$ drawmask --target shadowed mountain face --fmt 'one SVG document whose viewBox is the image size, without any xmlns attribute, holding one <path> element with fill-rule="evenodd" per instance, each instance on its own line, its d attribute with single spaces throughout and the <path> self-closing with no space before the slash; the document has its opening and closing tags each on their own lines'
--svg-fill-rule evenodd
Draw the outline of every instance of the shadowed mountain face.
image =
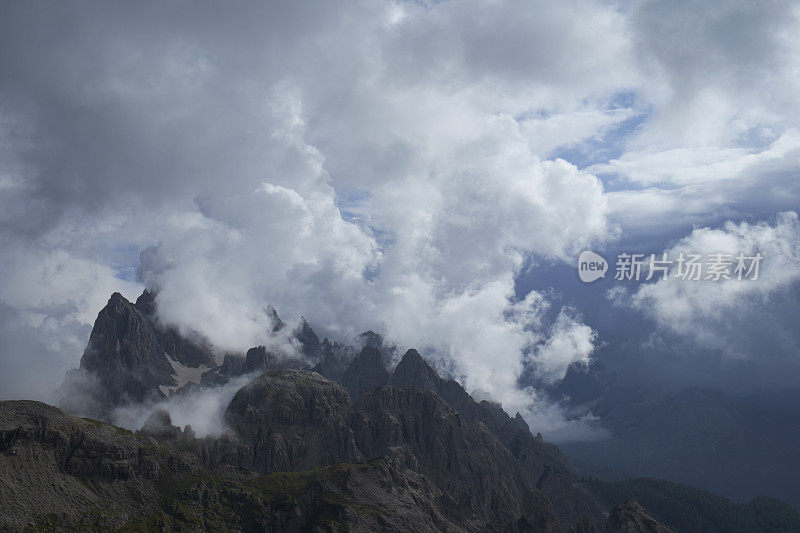
<svg viewBox="0 0 800 533">
<path fill-rule="evenodd" d="M 138 434 L 97 421 L 73 417 L 45 404 L 27 401 L 0 401 L 0 528 L 4 531 L 124 530 L 139 531 L 183 530 L 235 531 L 281 531 L 296 532 L 313 530 L 358 531 L 483 531 L 487 527 L 421 475 L 388 456 L 368 463 L 324 466 L 301 472 L 280 472 L 264 475 L 222 464 L 214 468 L 203 468 L 195 451 L 208 442 L 197 441 L 177 428 L 156 437 L 143 433 Z"/>
<path fill-rule="evenodd" d="M 800 507 L 800 491 L 796 482 L 800 471 L 800 460 L 797 455 L 797 443 L 800 438 L 800 396 L 797 392 L 740 398 L 732 397 L 715 390 L 696 387 L 661 396 L 635 387 L 611 387 L 593 406 L 592 411 L 611 432 L 611 439 L 595 442 L 578 442 L 563 444 L 562 448 L 571 456 L 583 462 L 619 470 L 638 476 L 658 477 L 702 487 L 737 500 L 745 500 L 760 496 L 778 497 Z"/>
<path fill-rule="evenodd" d="M 312 372 L 296 370 L 282 370 L 263 375 L 239 391 L 229 405 L 225 416 L 229 424 L 241 438 L 220 453 L 217 449 L 209 450 L 205 460 L 214 465 L 224 462 L 235 464 L 263 473 L 279 470 L 305 470 L 321 464 L 363 462 L 386 456 L 394 456 L 409 469 L 419 472 L 465 508 L 472 510 L 479 518 L 497 523 L 508 523 L 522 518 L 531 522 L 557 523 L 548 500 L 539 492 L 510 452 L 482 425 L 465 423 L 454 409 L 434 393 L 413 388 L 381 387 L 366 393 L 353 403 L 343 387 Z M 526 505 L 538 501 L 538 508 L 531 509 Z"/>
<path fill-rule="evenodd" d="M 533 437 L 522 420 L 509 418 L 498 405 L 475 403 L 458 383 L 441 379 L 413 349 L 406 354 L 393 377 L 387 371 L 381 337 L 369 331 L 362 336 L 364 344 L 359 353 L 319 338 L 303 319 L 293 333 L 303 358 L 278 357 L 263 346 L 251 348 L 245 355 L 227 354 L 221 364 L 205 372 L 200 386 L 219 383 L 238 375 L 259 375 L 236 393 L 225 411 L 225 421 L 232 432 L 217 439 L 200 439 L 192 446 L 202 468 L 242 467 L 263 476 L 278 471 L 297 472 L 340 463 L 358 464 L 388 457 L 402 468 L 421 476 L 478 523 L 554 529 L 576 522 L 582 516 L 596 525 L 603 522 L 603 510 L 580 488 L 557 449 Z M 116 394 L 99 395 L 107 408 L 156 397 L 165 387 L 176 387 L 175 361 L 198 362 L 190 348 L 197 346 L 160 326 L 154 319 L 154 299 L 147 292 L 134 306 L 116 293 L 99 315 L 79 371 L 93 373 L 103 390 L 114 386 Z M 148 436 L 162 440 L 186 440 L 177 428 L 170 429 L 162 413 L 151 417 L 143 430 Z M 339 377 L 341 384 L 306 369 L 316 360 L 315 368 Z M 170 358 L 167 349 L 176 347 L 187 353 Z M 284 327 L 274 311 L 274 323 Z"/>
<path fill-rule="evenodd" d="M 352 397 L 356 399 L 373 390 L 389 383 L 389 375 L 382 361 L 382 355 L 379 349 L 373 346 L 366 345 L 361 351 L 357 357 L 352 361 L 343 374 L 341 378 L 341 382 L 347 389 Z"/>
</svg>

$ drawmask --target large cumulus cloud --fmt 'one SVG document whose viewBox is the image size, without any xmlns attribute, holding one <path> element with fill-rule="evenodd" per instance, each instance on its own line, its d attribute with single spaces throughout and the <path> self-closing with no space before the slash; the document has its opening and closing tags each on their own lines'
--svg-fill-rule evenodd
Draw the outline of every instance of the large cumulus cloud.
<svg viewBox="0 0 800 533">
<path fill-rule="evenodd" d="M 635 76 L 618 58 L 627 53 L 621 15 L 607 6 L 578 2 L 594 19 L 571 18 L 568 6 L 455 2 L 431 5 L 365 2 L 348 5 L 248 5 L 234 11 L 212 5 L 154 5 L 135 10 L 97 4 L 83 11 L 69 6 L 15 5 L 3 29 L 2 124 L 25 135 L 2 135 L 4 159 L 2 201 L 8 209 L 3 228 L 6 279 L 22 280 L 16 288 L 4 283 L 0 295 L 14 317 L 44 305 L 20 275 L 39 259 L 57 253 L 66 266 L 61 277 L 44 275 L 41 287 L 66 333 L 80 339 L 113 286 L 132 298 L 143 284 L 157 287 L 162 320 L 204 332 L 219 349 L 241 349 L 263 340 L 268 328 L 263 308 L 272 303 L 287 319 L 303 314 L 323 333 L 345 339 L 366 328 L 378 329 L 399 345 L 423 348 L 470 388 L 481 388 L 514 409 L 525 409 L 533 399 L 515 383 L 525 364 L 534 364 L 549 376 L 562 372 L 571 358 L 584 360 L 595 337 L 577 318 L 547 324 L 542 294 L 515 295 L 515 278 L 530 253 L 556 261 L 609 234 L 602 183 L 566 161 L 553 159 L 535 143 L 536 110 L 545 107 L 575 114 L 595 100 L 603 104 Z M 551 365 L 549 331 L 576 336 L 574 353 L 562 342 Z M 80 355 L 77 341 L 47 376 L 51 381 Z M 592 126 L 577 126 L 585 137 L 615 121 L 594 116 Z M 42 361 L 51 356 L 28 349 L 23 355 L 4 352 L 3 357 Z M 614 71 L 613 83 L 601 74 Z"/>
<path fill-rule="evenodd" d="M 544 382 L 557 382 L 571 363 L 588 361 L 599 338 L 577 309 L 560 307 L 550 291 L 518 292 L 519 279 L 537 276 L 537 266 L 567 261 L 582 249 L 622 237 L 667 242 L 699 225 L 714 227 L 726 219 L 755 221 L 794 208 L 798 200 L 797 7 L 788 2 L 705 4 L 694 2 L 481 2 L 241 3 L 234 9 L 214 3 L 113 5 L 19 3 L 7 6 L 0 21 L 0 331 L 2 361 L 17 369 L 0 391 L 5 398 L 57 381 L 77 360 L 93 316 L 113 289 L 133 298 L 144 285 L 156 286 L 163 320 L 203 332 L 221 349 L 240 349 L 262 340 L 268 329 L 263 308 L 272 303 L 289 320 L 302 314 L 324 334 L 345 339 L 369 327 L 381 331 L 397 344 L 422 348 L 470 389 L 481 389 L 513 408 L 548 414 L 516 380 L 526 370 Z M 653 295 L 653 306 L 670 298 Z"/>
</svg>

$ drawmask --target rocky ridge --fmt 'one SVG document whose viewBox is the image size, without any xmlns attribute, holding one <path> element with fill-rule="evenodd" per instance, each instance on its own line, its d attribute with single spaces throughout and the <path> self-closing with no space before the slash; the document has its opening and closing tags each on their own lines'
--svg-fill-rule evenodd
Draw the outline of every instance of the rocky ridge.
<svg viewBox="0 0 800 533">
<path fill-rule="evenodd" d="M 0 471 L 6 472 L 0 490 L 12 500 L 17 483 L 34 502 L 35 485 L 42 482 L 29 472 L 43 473 L 50 486 L 89 487 L 66 498 L 51 493 L 49 507 L 28 506 L 10 514 L 4 525 L 14 527 L 27 521 L 47 529 L 61 525 L 122 528 L 132 524 L 186 528 L 225 524 L 223 529 L 368 529 L 406 530 L 409 523 L 422 531 L 507 529 L 517 531 L 600 530 L 608 512 L 584 489 L 557 448 L 532 435 L 522 416 L 509 417 L 498 404 L 475 402 L 457 382 L 441 378 L 414 349 L 408 351 L 390 375 L 385 365 L 391 353 L 376 333 L 366 332 L 360 351 L 318 337 L 303 318 L 291 335 L 301 354 L 298 358 L 285 357 L 259 345 L 242 354 L 226 354 L 219 366 L 202 342 L 188 339 L 156 320 L 156 300 L 147 290 L 133 305 L 116 292 L 99 315 L 78 371 L 94 378 L 98 417 L 105 416 L 117 407 L 164 397 L 164 388 L 181 393 L 176 367 L 208 368 L 193 388 L 222 383 L 236 376 L 253 375 L 253 379 L 236 393 L 224 413 L 229 432 L 219 437 L 197 438 L 191 428 L 174 427 L 167 412 L 155 412 L 137 434 L 91 419 L 77 419 L 48 406 L 27 402 L 4 402 L 0 430 Z M 274 309 L 270 309 L 273 332 L 288 332 Z M 117 519 L 104 511 L 118 507 L 127 510 Z"/>
</svg>

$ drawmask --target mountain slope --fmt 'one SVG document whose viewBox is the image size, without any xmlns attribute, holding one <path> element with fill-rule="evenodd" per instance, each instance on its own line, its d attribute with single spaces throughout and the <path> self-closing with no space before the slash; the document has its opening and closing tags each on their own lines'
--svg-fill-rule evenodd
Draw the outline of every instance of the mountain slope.
<svg viewBox="0 0 800 533">
<path fill-rule="evenodd" d="M 470 531 L 482 529 L 481 523 L 466 516 L 463 510 L 428 481 L 389 458 L 358 465 L 339 464 L 301 472 L 261 475 L 226 465 L 204 470 L 192 452 L 197 442 L 186 436 L 174 441 L 161 441 L 96 421 L 72 417 L 55 408 L 34 401 L 0 401 L 0 524 L 1 530 L 20 531 L 24 529 L 66 531 L 116 530 L 129 531 L 176 529 L 181 530 L 304 531 L 311 529 L 361 531 Z"/>
</svg>

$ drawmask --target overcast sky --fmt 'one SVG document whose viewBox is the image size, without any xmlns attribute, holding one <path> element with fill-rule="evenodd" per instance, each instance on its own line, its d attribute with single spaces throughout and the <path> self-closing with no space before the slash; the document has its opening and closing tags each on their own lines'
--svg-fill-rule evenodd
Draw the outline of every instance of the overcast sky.
<svg viewBox="0 0 800 533">
<path fill-rule="evenodd" d="M 471 391 L 477 389 L 548 424 L 557 416 L 517 379 L 526 372 L 544 382 L 558 382 L 570 364 L 623 352 L 631 365 L 657 360 L 677 377 L 743 368 L 766 383 L 797 363 L 800 222 L 800 8 L 792 1 L 560 1 L 325 2 L 237 3 L 4 2 L 0 10 L 0 382 L 0 398 L 46 398 L 68 369 L 77 365 L 96 314 L 114 290 L 133 300 L 146 287 L 157 288 L 161 320 L 204 333 L 219 350 L 241 350 L 264 341 L 268 325 L 262 309 L 271 303 L 289 323 L 304 315 L 321 334 L 346 341 L 367 328 L 379 331 L 402 348 L 417 347 Z M 623 283 L 607 278 L 588 286 L 577 281 L 576 256 L 584 249 L 597 250 L 613 263 L 618 252 L 762 253 L 761 277 L 754 281 Z"/>
</svg>

